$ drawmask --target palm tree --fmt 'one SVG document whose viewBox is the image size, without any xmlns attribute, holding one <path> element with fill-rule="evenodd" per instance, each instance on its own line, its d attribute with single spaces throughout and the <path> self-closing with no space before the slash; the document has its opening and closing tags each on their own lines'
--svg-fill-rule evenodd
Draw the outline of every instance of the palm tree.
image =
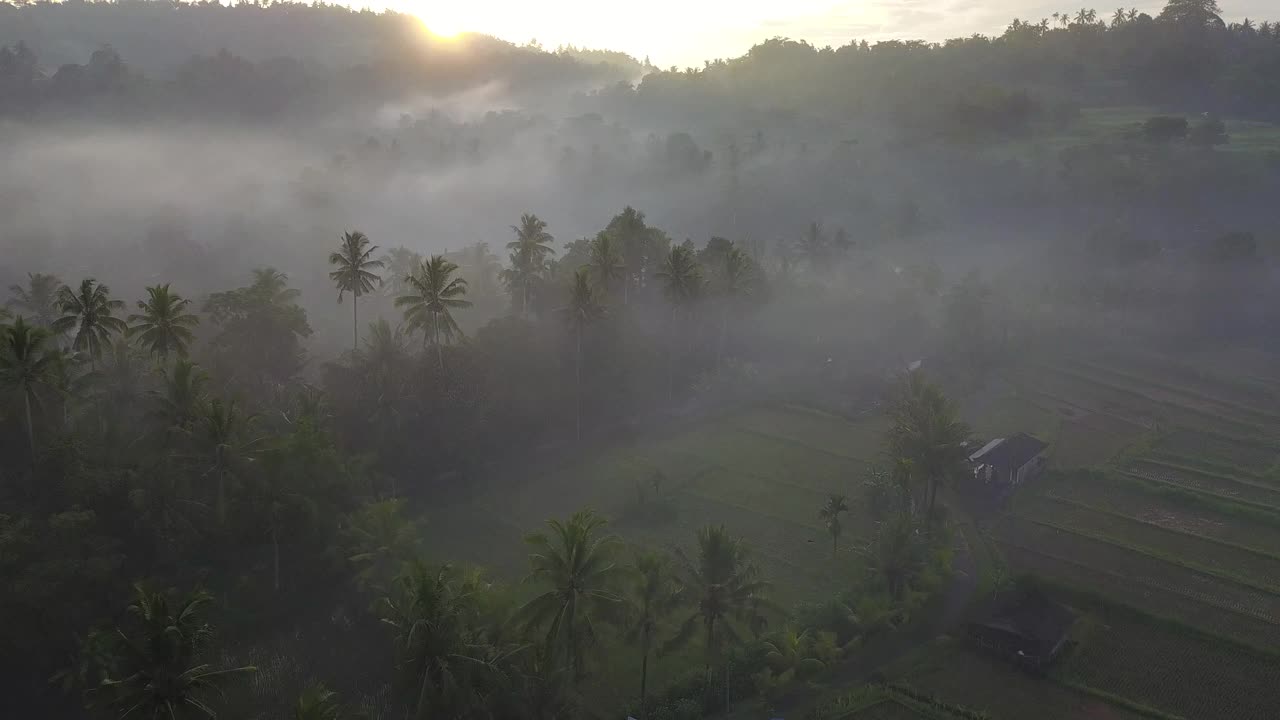
<svg viewBox="0 0 1280 720">
<path fill-rule="evenodd" d="M 54 274 L 28 273 L 28 286 L 25 288 L 19 285 L 9 286 L 14 297 L 7 303 L 22 310 L 38 324 L 45 327 L 49 326 L 57 319 L 57 296 L 62 283 Z"/>
<path fill-rule="evenodd" d="M 896 600 L 901 598 L 912 580 L 925 565 L 926 551 L 912 516 L 904 512 L 881 524 L 871 546 L 872 568 L 882 576 L 891 597 Z"/>
<path fill-rule="evenodd" d="M 491 252 L 487 242 L 477 242 L 461 250 L 457 255 L 461 275 L 466 278 L 474 291 L 482 298 L 490 298 L 494 293 L 501 268 L 498 257 Z"/>
<path fill-rule="evenodd" d="M 202 405 L 196 429 L 197 437 L 209 463 L 209 471 L 215 474 L 217 481 L 216 509 L 219 522 L 226 522 L 227 483 L 232 477 L 237 464 L 252 459 L 258 440 L 249 436 L 257 416 L 244 414 L 233 399 L 225 402 L 217 397 Z"/>
<path fill-rule="evenodd" d="M 684 645 L 701 631 L 705 641 L 705 659 L 707 671 L 720 662 L 726 641 L 739 642 L 741 634 L 736 625 L 742 621 L 753 627 L 761 620 L 759 610 L 771 606 L 764 597 L 771 585 L 759 579 L 759 573 L 742 541 L 730 535 L 723 526 L 706 526 L 697 531 L 698 554 L 690 557 L 682 547 L 676 551 L 678 600 L 695 608 L 674 637 L 665 644 L 664 651 Z"/>
<path fill-rule="evenodd" d="M 644 214 L 628 206 L 611 220 L 605 232 L 617 239 L 623 264 L 624 286 L 624 305 L 629 304 L 629 289 L 639 274 L 644 272 L 647 257 L 651 249 L 651 229 L 647 227 Z"/>
<path fill-rule="evenodd" d="M 409 293 L 397 298 L 395 302 L 396 307 L 403 307 L 405 319 L 409 330 L 423 330 L 425 345 L 428 341 L 436 347 L 440 368 L 443 369 L 442 344 L 456 336 L 462 336 L 461 330 L 451 315 L 451 310 L 470 307 L 472 303 L 461 298 L 466 294 L 468 286 L 466 279 L 452 277 L 458 266 L 439 255 L 435 255 L 421 265 L 416 273 L 407 279 Z"/>
<path fill-rule="evenodd" d="M 42 393 L 53 391 L 58 386 L 61 367 L 61 355 L 53 350 L 46 350 L 44 346 L 50 335 L 45 329 L 28 325 L 20 315 L 12 325 L 0 328 L 0 387 L 21 403 L 25 427 L 33 460 L 36 453 L 35 431 L 32 406 L 40 402 Z"/>
<path fill-rule="evenodd" d="M 57 307 L 64 314 L 52 324 L 53 331 L 61 333 L 75 330 L 72 347 L 75 351 L 88 352 L 91 362 L 101 355 L 102 348 L 108 341 L 112 333 L 123 333 L 127 330 L 125 322 L 111 314 L 125 305 L 122 301 L 110 299 L 108 286 L 98 283 L 92 278 L 85 278 L 76 292 L 68 286 L 62 286 L 58 292 Z"/>
<path fill-rule="evenodd" d="M 636 556 L 633 567 L 634 583 L 630 600 L 633 613 L 627 638 L 627 642 L 639 642 L 642 657 L 640 672 L 640 709 L 644 714 L 647 695 L 647 675 L 651 644 L 661 622 L 675 608 L 677 595 L 670 559 L 667 555 L 653 552 L 642 552 Z"/>
<path fill-rule="evenodd" d="M 342 302 L 345 293 L 350 292 L 353 297 L 353 352 L 358 348 L 358 298 L 372 291 L 382 278 L 371 270 L 383 267 L 383 261 L 372 259 L 373 253 L 379 248 L 370 244 L 368 237 L 362 231 L 345 232 L 338 250 L 330 254 L 328 262 L 338 268 L 330 273 L 330 279 L 334 281 L 339 291 L 338 302 Z"/>
<path fill-rule="evenodd" d="M 720 335 L 717 345 L 716 364 L 720 365 L 728 332 L 729 316 L 744 298 L 748 297 L 754 293 L 757 279 L 750 256 L 734 245 L 725 256 L 720 281 L 719 291 L 724 301 L 722 311 Z"/>
<path fill-rule="evenodd" d="M 575 430 L 577 439 L 581 441 L 581 385 L 582 363 L 582 339 L 585 328 L 603 316 L 607 310 L 598 298 L 585 269 L 580 269 L 575 272 L 568 305 L 563 310 L 566 320 L 574 332 L 576 341 L 575 388 Z"/>
<path fill-rule="evenodd" d="M 608 296 L 614 287 L 616 281 L 625 279 L 626 267 L 621 250 L 611 234 L 602 230 L 590 244 L 590 261 L 588 265 L 597 285 Z"/>
<path fill-rule="evenodd" d="M 669 398 L 674 396 L 674 352 L 676 327 L 680 314 L 689 312 L 696 300 L 701 297 L 704 286 L 703 276 L 695 255 L 691 249 L 683 245 L 674 245 L 663 262 L 662 269 L 656 274 L 664 282 L 664 293 L 672 309 L 668 355 Z"/>
<path fill-rule="evenodd" d="M 359 568 L 355 575 L 356 584 L 362 589 L 377 588 L 394 575 L 397 569 L 414 558 L 418 553 L 418 528 L 409 520 L 404 517 L 404 501 L 399 499 L 389 499 L 364 504 L 350 519 L 344 532 L 351 563 Z"/>
<path fill-rule="evenodd" d="M 511 226 L 517 238 L 506 245 L 511 252 L 512 268 L 505 273 L 509 286 L 521 292 L 521 315 L 528 315 L 530 292 L 533 284 L 543 273 L 549 256 L 556 253 L 551 245 L 555 238 L 546 231 L 547 223 L 543 221 L 533 214 L 526 213 L 521 216 L 519 225 Z"/>
<path fill-rule="evenodd" d="M 399 669 L 418 687 L 415 716 L 421 720 L 431 717 L 463 717 L 467 708 L 478 701 L 478 693 L 486 679 L 498 673 L 491 648 L 487 647 L 479 630 L 478 593 L 482 588 L 477 576 L 462 576 L 448 565 L 433 569 L 416 560 L 397 580 L 395 596 L 383 598 L 384 622 L 396 630 L 395 643 Z"/>
<path fill-rule="evenodd" d="M 621 600 L 615 589 L 624 571 L 614 560 L 619 541 L 615 536 L 602 534 L 606 521 L 589 510 L 581 510 L 565 521 L 549 520 L 550 533 L 534 533 L 526 539 L 535 551 L 530 555 L 531 572 L 526 581 L 545 587 L 544 591 L 524 605 L 518 612 L 526 627 L 544 630 L 544 650 L 553 657 L 563 657 L 576 678 L 580 678 L 583 672 L 582 656 L 584 649 L 596 639 L 595 623 L 598 618 L 617 609 Z"/>
<path fill-rule="evenodd" d="M 189 432 L 201 410 L 201 405 L 205 399 L 204 387 L 208 381 L 208 375 L 196 364 L 184 358 L 178 358 L 170 369 L 166 369 L 161 372 L 162 388 L 148 392 L 155 407 L 151 414 L 167 429 Z"/>
<path fill-rule="evenodd" d="M 763 648 L 766 652 L 765 660 L 773 672 L 788 679 L 809 677 L 825 668 L 825 663 L 817 657 L 815 639 L 808 629 L 800 631 L 790 628 L 763 643 Z"/>
<path fill-rule="evenodd" d="M 126 674 L 119 680 L 105 679 L 94 694 L 98 703 L 119 713 L 120 718 L 150 718 L 172 720 L 187 718 L 216 718 L 216 713 L 208 699 L 210 695 L 221 693 L 221 683 L 230 677 L 254 671 L 252 666 L 218 670 L 198 661 L 212 633 L 211 628 L 199 618 L 201 608 L 212 600 L 208 594 L 197 593 L 173 605 L 166 594 L 148 592 L 139 585 L 135 587 L 136 598 L 129 611 L 139 628 L 134 637 L 118 629 L 123 655 L 117 663 Z"/>
<path fill-rule="evenodd" d="M 298 698 L 294 706 L 292 720 L 340 720 L 342 716 L 342 709 L 336 693 L 327 689 L 323 684 L 315 684 L 305 689 Z"/>
<path fill-rule="evenodd" d="M 837 554 L 839 537 L 842 532 L 842 526 L 840 515 L 849 511 L 846 497 L 841 494 L 831 494 L 825 503 L 819 511 L 819 518 L 824 521 L 827 530 L 832 537 L 833 545 L 833 557 Z"/>
<path fill-rule="evenodd" d="M 926 482 L 926 527 L 931 528 L 937 488 L 942 482 L 958 478 L 967 468 L 967 453 L 964 445 L 971 433 L 969 427 L 959 419 L 958 406 L 935 385 L 931 383 L 918 371 L 913 371 L 904 377 L 891 412 L 892 423 L 887 438 L 891 457 L 910 460 L 912 474 Z"/>
<path fill-rule="evenodd" d="M 133 324 L 128 330 L 128 336 L 138 336 L 143 347 L 164 361 L 172 351 L 180 357 L 186 356 L 188 346 L 194 339 L 191 329 L 200 323 L 198 317 L 185 311 L 191 301 L 171 291 L 169 284 L 145 288 L 150 298 L 146 301 L 138 301 L 137 306 L 143 313 L 130 315 L 128 321 Z"/>
</svg>

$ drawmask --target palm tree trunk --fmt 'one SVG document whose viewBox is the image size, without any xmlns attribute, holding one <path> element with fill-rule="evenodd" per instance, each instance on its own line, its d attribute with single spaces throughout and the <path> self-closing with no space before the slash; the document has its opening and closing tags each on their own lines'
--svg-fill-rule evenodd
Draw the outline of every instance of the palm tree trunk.
<svg viewBox="0 0 1280 720">
<path fill-rule="evenodd" d="M 582 358 L 582 323 L 579 322 L 577 330 L 576 366 L 575 371 L 576 438 L 580 443 L 581 437 L 581 380 Z"/>
<path fill-rule="evenodd" d="M 838 533 L 833 531 L 832 533 L 833 545 L 833 558 L 838 555 Z"/>
<path fill-rule="evenodd" d="M 30 447 L 32 464 L 34 465 L 36 456 L 36 445 L 35 441 L 33 419 L 31 405 L 31 399 L 29 390 L 25 390 L 23 394 L 24 400 L 25 410 L 26 428 Z"/>
<path fill-rule="evenodd" d="M 647 720 L 646 698 L 647 684 L 647 667 L 650 648 L 650 633 L 647 626 L 642 635 L 642 657 L 640 687 L 640 706 L 641 720 Z"/>
<path fill-rule="evenodd" d="M 624 273 L 624 306 L 629 305 L 629 295 L 630 277 L 629 273 Z"/>
<path fill-rule="evenodd" d="M 353 294 L 353 354 L 358 348 L 358 322 L 357 318 L 358 306 L 358 296 Z"/>
<path fill-rule="evenodd" d="M 277 593 L 280 589 L 280 554 L 278 534 L 278 528 L 273 528 L 271 534 L 273 546 L 274 589 Z"/>
<path fill-rule="evenodd" d="M 443 360 L 442 349 L 440 341 L 439 318 L 439 314 L 435 313 L 433 316 L 434 331 L 433 329 L 434 343 L 437 350 L 439 369 L 443 372 Z"/>
<path fill-rule="evenodd" d="M 722 364 L 723 353 L 727 334 L 728 312 L 726 308 L 722 314 L 721 325 L 717 346 L 716 363 L 716 367 L 720 368 Z"/>
</svg>

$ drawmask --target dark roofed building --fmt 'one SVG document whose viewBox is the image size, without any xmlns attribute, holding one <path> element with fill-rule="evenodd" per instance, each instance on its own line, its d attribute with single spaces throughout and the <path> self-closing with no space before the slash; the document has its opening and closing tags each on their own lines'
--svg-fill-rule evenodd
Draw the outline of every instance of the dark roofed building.
<svg viewBox="0 0 1280 720">
<path fill-rule="evenodd" d="M 1042 441 L 1025 433 L 1017 433 L 1007 438 L 993 440 L 968 457 L 974 468 L 974 476 L 988 483 L 998 483 L 1008 485 L 1016 485 L 1033 477 L 1042 470 L 1046 462 L 1045 455 L 1048 445 Z"/>
<path fill-rule="evenodd" d="M 983 620 L 968 624 L 968 634 L 977 644 L 1029 669 L 1041 670 L 1054 661 L 1066 646 L 1070 629 L 1076 618 L 1070 610 L 1047 597 L 1041 592 L 1033 590 L 1022 594 L 1000 607 Z"/>
</svg>

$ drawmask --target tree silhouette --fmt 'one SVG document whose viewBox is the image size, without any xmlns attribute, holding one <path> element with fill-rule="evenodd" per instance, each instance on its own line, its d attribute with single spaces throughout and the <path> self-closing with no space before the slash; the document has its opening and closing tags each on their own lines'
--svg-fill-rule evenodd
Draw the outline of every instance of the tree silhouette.
<svg viewBox="0 0 1280 720">
<path fill-rule="evenodd" d="M 771 605 L 763 598 L 771 586 L 759 578 L 759 573 L 741 540 L 730 535 L 723 526 L 705 526 L 697 532 L 697 556 L 690 556 L 682 547 L 675 552 L 679 588 L 677 596 L 681 603 L 695 608 L 674 637 L 664 645 L 664 652 L 684 645 L 700 632 L 703 637 L 706 667 L 708 671 L 722 660 L 725 643 L 741 641 L 740 622 L 756 628 L 762 620 L 760 610 Z"/>
<path fill-rule="evenodd" d="M 117 629 L 121 641 L 122 656 L 115 663 L 121 670 L 121 679 L 105 679 L 94 694 L 95 703 L 118 713 L 120 718 L 164 718 L 168 720 L 187 718 L 216 718 L 216 712 L 210 702 L 210 696 L 222 694 L 221 684 L 232 677 L 255 671 L 251 666 L 219 670 L 199 660 L 213 631 L 200 618 L 201 609 L 212 600 L 208 594 L 196 593 L 175 604 L 166 594 L 149 592 L 139 585 L 135 587 L 136 600 L 128 607 L 137 629 L 130 632 Z"/>
<path fill-rule="evenodd" d="M 216 510 L 219 523 L 225 523 L 227 504 L 227 486 L 233 478 L 237 465 L 253 459 L 255 447 L 261 440 L 250 436 L 257 416 L 244 414 L 234 400 L 225 401 L 215 398 L 201 406 L 201 412 L 195 429 L 197 441 L 209 465 L 209 472 L 214 474 L 216 481 Z"/>
<path fill-rule="evenodd" d="M 79 352 L 87 352 L 92 361 L 101 356 L 102 349 L 112 334 L 125 332 L 126 326 L 123 320 L 113 316 L 113 312 L 125 306 L 122 301 L 111 299 L 109 288 L 91 278 L 85 278 L 76 292 L 64 284 L 58 293 L 57 306 L 62 315 L 51 325 L 56 333 L 75 331 L 72 348 Z"/>
<path fill-rule="evenodd" d="M 677 330 L 677 326 L 682 317 L 690 313 L 695 302 L 701 297 L 705 286 L 701 270 L 694 253 L 690 248 L 680 245 L 672 247 L 663 262 L 661 269 L 656 276 L 663 281 L 663 292 L 671 308 L 668 353 L 668 393 L 669 399 L 674 397 L 674 359 Z"/>
<path fill-rule="evenodd" d="M 435 255 L 423 263 L 415 274 L 406 279 L 408 293 L 396 299 L 395 307 L 402 307 L 407 327 L 411 330 L 421 330 L 424 334 L 424 345 L 428 342 L 436 347 L 439 365 L 443 369 L 442 347 L 444 343 L 463 335 L 452 315 L 452 310 L 470 307 L 472 303 L 461 298 L 466 294 L 468 285 L 465 279 L 452 277 L 458 267 L 440 255 Z"/>
<path fill-rule="evenodd" d="M 648 664 L 653 642 L 661 623 L 676 607 L 678 595 L 670 559 L 667 555 L 653 552 L 642 552 L 637 555 L 632 568 L 633 582 L 629 595 L 630 615 L 628 626 L 627 641 L 633 643 L 638 642 L 641 654 L 639 705 L 643 714 L 647 696 Z"/>
<path fill-rule="evenodd" d="M 603 616 L 617 611 L 622 597 L 616 591 L 625 571 L 615 561 L 619 540 L 602 532 L 607 522 L 588 509 L 573 514 L 567 521 L 551 520 L 547 522 L 550 532 L 533 533 L 526 540 L 534 550 L 530 556 L 531 572 L 526 581 L 545 589 L 519 609 L 518 616 L 527 628 L 542 630 L 545 650 L 551 657 L 562 657 L 577 679 L 585 672 L 582 661 L 585 649 L 597 639 L 596 622 Z"/>
<path fill-rule="evenodd" d="M 843 529 L 840 517 L 842 513 L 847 513 L 849 509 L 846 496 L 832 493 L 819 511 L 819 517 L 824 523 L 828 532 L 832 536 L 833 550 L 833 557 L 837 554 L 839 537 Z"/>
<path fill-rule="evenodd" d="M 603 291 L 606 297 L 612 292 L 619 280 L 625 281 L 626 273 L 626 265 L 621 251 L 616 240 L 606 231 L 600 231 L 590 244 L 590 261 L 588 266 L 597 286 Z"/>
<path fill-rule="evenodd" d="M 170 353 L 175 353 L 180 357 L 186 357 L 188 346 L 195 339 L 191 329 L 200 323 L 195 315 L 185 312 L 191 301 L 171 291 L 169 284 L 147 287 L 148 301 L 137 301 L 137 307 L 143 312 L 129 316 L 128 320 L 132 325 L 127 332 L 130 337 L 136 337 L 145 349 L 162 360 L 167 360 Z"/>
<path fill-rule="evenodd" d="M 960 420 L 957 406 L 935 385 L 931 383 L 918 370 L 905 375 L 901 382 L 891 412 L 892 423 L 887 436 L 889 451 L 892 457 L 910 461 L 913 474 L 926 482 L 926 527 L 931 529 L 937 488 L 943 482 L 957 478 L 967 470 L 967 452 L 964 444 L 970 437 L 970 428 Z"/>
<path fill-rule="evenodd" d="M 606 311 L 605 306 L 600 301 L 585 269 L 575 271 L 568 304 L 563 310 L 566 320 L 575 335 L 575 428 L 576 438 L 581 441 L 581 410 L 582 340 L 585 329 L 604 315 Z"/>
<path fill-rule="evenodd" d="M 62 283 L 54 274 L 28 273 L 28 284 L 25 288 L 19 285 L 9 286 L 13 297 L 7 304 L 19 309 L 41 326 L 48 327 L 58 318 L 58 293 Z"/>
<path fill-rule="evenodd" d="M 33 406 L 40 404 L 42 394 L 53 392 L 58 385 L 61 371 L 61 355 L 57 351 L 44 348 L 50 333 L 43 328 L 28 325 L 20 315 L 12 325 L 0 327 L 0 386 L 20 407 L 33 461 L 36 454 L 36 445 Z"/>
<path fill-rule="evenodd" d="M 511 252 L 511 267 L 502 274 L 513 294 L 519 294 L 521 314 L 526 316 L 529 309 L 530 297 L 537 282 L 544 274 L 549 256 L 554 255 L 556 251 L 550 246 L 554 239 L 546 230 L 548 224 L 533 214 L 526 213 L 521 216 L 520 224 L 511 227 L 517 237 L 506 245 Z"/>
<path fill-rule="evenodd" d="M 342 302 L 345 293 L 350 292 L 353 298 L 353 353 L 358 347 L 358 298 L 369 293 L 381 279 L 372 269 L 383 268 L 383 261 L 373 259 L 373 254 L 378 248 L 370 243 L 364 233 L 354 231 L 344 233 L 338 250 L 330 254 L 329 263 L 337 268 L 328 275 L 339 289 L 338 302 Z"/>
</svg>

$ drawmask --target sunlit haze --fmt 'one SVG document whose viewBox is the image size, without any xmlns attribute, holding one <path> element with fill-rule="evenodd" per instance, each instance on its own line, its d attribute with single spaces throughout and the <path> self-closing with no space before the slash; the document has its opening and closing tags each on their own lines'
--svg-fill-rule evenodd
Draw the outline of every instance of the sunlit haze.
<svg viewBox="0 0 1280 720">
<path fill-rule="evenodd" d="M 640 58 L 649 57 L 657 65 L 699 66 L 706 59 L 740 55 L 760 40 L 776 36 L 804 39 L 818 46 L 840 46 L 854 39 L 914 39 L 939 40 L 978 33 L 998 33 L 1015 17 L 1038 20 L 1069 8 L 1048 0 L 865 0 L 857 2 L 831 2 L 823 0 L 793 0 L 785 2 L 759 0 L 682 2 L 678 0 L 658 0 L 640 5 L 621 5 L 580 0 L 551 0 L 537 4 L 513 0 L 477 0 L 443 3 L 424 0 L 388 0 L 383 7 L 417 15 L 434 31 L 447 37 L 466 30 L 488 34 L 521 44 L 535 39 L 547 48 L 564 44 L 621 50 Z M 1263 17 L 1272 0 L 1245 0 L 1224 6 L 1228 18 Z M 1139 9 L 1156 15 L 1163 2 L 1133 3 Z"/>
</svg>

